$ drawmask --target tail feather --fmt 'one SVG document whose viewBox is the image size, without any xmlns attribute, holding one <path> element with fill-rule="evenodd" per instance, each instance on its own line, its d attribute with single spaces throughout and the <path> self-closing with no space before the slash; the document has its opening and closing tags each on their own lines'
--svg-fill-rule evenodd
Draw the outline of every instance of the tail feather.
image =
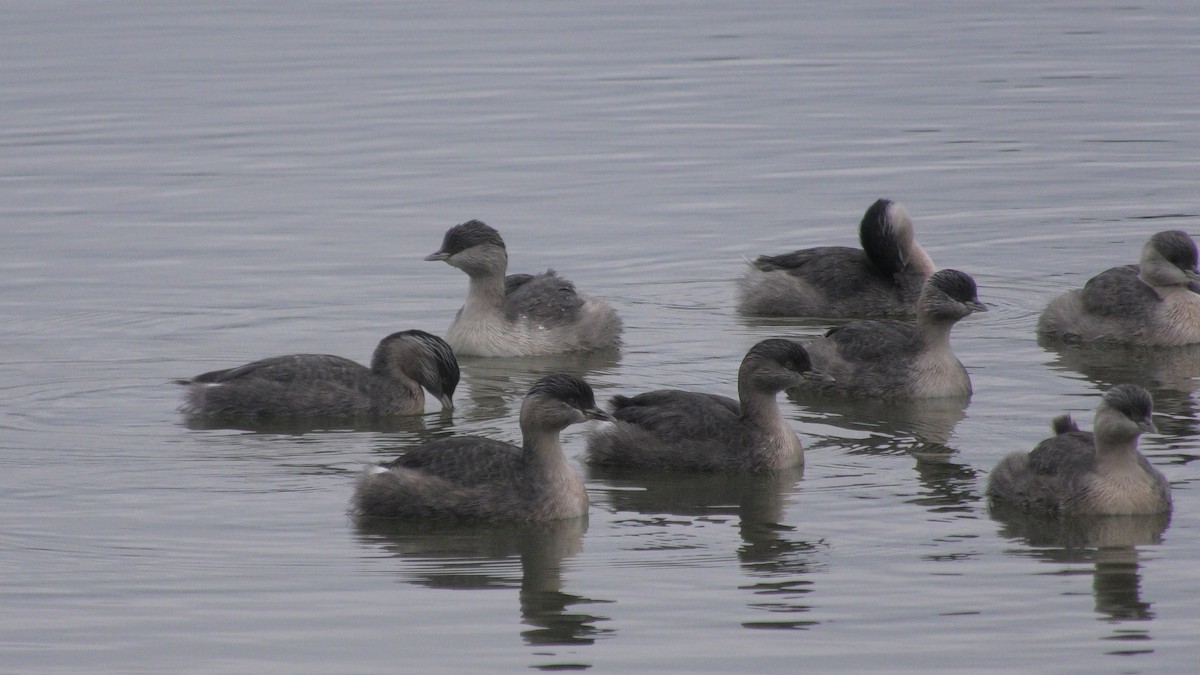
<svg viewBox="0 0 1200 675">
<path fill-rule="evenodd" d="M 1053 419 L 1051 425 L 1055 435 L 1079 431 L 1079 427 L 1073 420 L 1069 414 L 1064 414 Z"/>
<path fill-rule="evenodd" d="M 873 264 L 885 274 L 893 275 L 903 273 L 908 265 L 907 252 L 902 249 L 897 228 L 902 220 L 907 219 L 907 215 L 899 206 L 886 199 L 878 199 L 865 213 L 860 224 L 860 242 L 864 252 Z"/>
<path fill-rule="evenodd" d="M 633 402 L 631 397 L 620 395 L 615 395 L 610 398 L 610 405 L 613 411 L 632 405 Z"/>
</svg>

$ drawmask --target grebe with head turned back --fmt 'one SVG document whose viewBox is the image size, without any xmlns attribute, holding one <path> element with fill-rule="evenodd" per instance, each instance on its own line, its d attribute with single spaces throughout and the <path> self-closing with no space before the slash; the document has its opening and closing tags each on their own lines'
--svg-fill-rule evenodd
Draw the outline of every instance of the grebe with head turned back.
<svg viewBox="0 0 1200 675">
<path fill-rule="evenodd" d="M 911 219 L 901 204 L 880 198 L 866 211 L 860 224 L 860 249 L 836 246 L 817 247 L 774 256 L 761 256 L 750 263 L 750 270 L 738 281 L 738 310 L 745 315 L 844 318 L 911 318 L 924 282 L 936 270 L 931 259 L 915 240 Z"/>
</svg>

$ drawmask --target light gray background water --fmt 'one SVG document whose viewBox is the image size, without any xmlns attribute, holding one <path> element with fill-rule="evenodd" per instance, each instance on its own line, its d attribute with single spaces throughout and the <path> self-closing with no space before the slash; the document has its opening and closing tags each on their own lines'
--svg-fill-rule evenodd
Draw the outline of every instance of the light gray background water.
<svg viewBox="0 0 1200 675">
<path fill-rule="evenodd" d="M 1109 266 L 1133 261 L 1149 233 L 1174 227 L 1198 234 L 1200 10 L 1193 1 L 1012 3 L 947 1 L 569 3 L 4 3 L 0 53 L 0 670 L 7 672 L 424 672 L 588 668 L 598 671 L 1007 670 L 1139 672 L 1192 670 L 1198 661 L 1200 521 L 1195 352 L 1155 357 L 1046 351 L 1032 339 L 1035 316 L 1050 296 Z M 356 470 L 433 433 L 481 433 L 514 441 L 520 396 L 540 372 L 584 372 L 601 397 L 672 385 L 729 394 L 742 353 L 763 336 L 817 334 L 821 324 L 742 321 L 731 309 L 744 257 L 824 244 L 853 245 L 861 212 L 881 195 L 905 202 L 935 263 L 973 273 L 992 311 L 961 323 L 952 339 L 977 388 L 969 408 L 782 404 L 809 449 L 804 478 L 588 477 L 592 516 L 585 527 L 359 530 L 344 513 Z M 480 217 L 503 232 L 514 272 L 554 267 L 625 316 L 627 345 L 619 358 L 465 361 L 458 410 L 377 430 L 189 430 L 175 410 L 181 392 L 169 380 L 274 354 L 323 351 L 365 361 L 381 336 L 409 327 L 443 332 L 466 293 L 461 272 L 422 260 L 451 224 Z M 1100 390 L 1121 380 L 1151 387 L 1162 430 L 1142 447 L 1173 483 L 1176 513 L 1165 534 L 1153 525 L 1058 532 L 992 519 L 980 497 L 988 470 L 1008 451 L 1032 448 L 1061 410 L 1089 421 Z M 564 435 L 569 455 L 580 458 L 583 429 Z"/>
</svg>

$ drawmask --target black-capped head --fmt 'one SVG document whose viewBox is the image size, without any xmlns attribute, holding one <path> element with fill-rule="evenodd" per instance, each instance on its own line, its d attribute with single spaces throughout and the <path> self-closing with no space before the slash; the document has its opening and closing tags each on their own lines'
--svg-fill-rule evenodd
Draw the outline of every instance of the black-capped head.
<svg viewBox="0 0 1200 675">
<path fill-rule="evenodd" d="M 926 281 L 918 306 L 918 318 L 923 317 L 930 320 L 954 322 L 974 312 L 988 311 L 986 307 L 978 300 L 976 283 L 968 274 L 952 269 L 944 269 L 936 272 Z"/>
<path fill-rule="evenodd" d="M 887 199 L 878 199 L 866 211 L 860 223 L 859 234 L 861 246 L 871 263 L 882 272 L 889 276 L 906 272 L 911 261 L 914 236 L 911 219 L 902 205 Z"/>
<path fill-rule="evenodd" d="M 888 218 L 887 214 L 889 209 L 894 203 L 893 201 L 885 198 L 878 198 L 866 211 L 863 218 L 863 223 L 870 222 L 880 224 L 886 224 Z"/>
<path fill-rule="evenodd" d="M 771 361 L 785 368 L 799 373 L 811 370 L 812 366 L 808 353 L 801 344 L 792 340 L 780 338 L 771 338 L 757 342 L 747 353 L 747 358 Z"/>
<path fill-rule="evenodd" d="M 476 246 L 485 245 L 491 245 L 504 249 L 505 245 L 497 230 L 478 220 L 471 220 L 450 228 L 445 234 L 440 249 L 434 253 L 426 256 L 425 260 L 445 260 L 453 256 Z"/>
<path fill-rule="evenodd" d="M 1198 254 L 1197 248 L 1193 240 L 1186 232 L 1179 230 L 1171 230 L 1157 233 L 1151 237 L 1150 241 L 1155 250 L 1167 261 L 1180 269 L 1197 275 Z"/>
<path fill-rule="evenodd" d="M 1145 283 L 1155 288 L 1166 289 L 1173 287 L 1185 286 L 1200 293 L 1200 273 L 1197 269 L 1197 249 L 1191 237 L 1185 232 L 1177 230 L 1155 233 L 1143 246 L 1139 263 L 1139 278 Z"/>
<path fill-rule="evenodd" d="M 1112 387 L 1103 397 L 1103 402 L 1117 412 L 1121 414 L 1136 425 L 1140 431 L 1155 432 L 1156 428 L 1152 420 L 1153 404 L 1150 394 L 1140 386 L 1129 384 L 1122 384 Z"/>
<path fill-rule="evenodd" d="M 439 399 L 444 409 L 453 409 L 452 397 L 460 378 L 459 365 L 450 345 L 440 337 L 421 330 L 412 329 L 391 334 L 382 340 L 373 355 L 371 369 L 378 373 L 401 373 L 406 374 Z"/>
<path fill-rule="evenodd" d="M 534 424 L 551 428 L 563 428 L 568 425 L 589 420 L 612 421 L 611 416 L 596 407 L 593 390 L 587 382 L 577 376 L 566 374 L 555 374 L 542 377 L 528 391 L 522 410 L 522 426 L 527 425 L 527 415 Z"/>
<path fill-rule="evenodd" d="M 950 269 L 944 269 L 935 273 L 927 282 L 930 286 L 939 290 L 958 302 L 980 304 L 977 295 L 977 285 L 971 276 L 958 270 Z"/>
<path fill-rule="evenodd" d="M 819 380 L 832 381 L 832 378 L 814 369 L 808 353 L 801 344 L 793 340 L 778 338 L 771 338 L 759 342 L 750 349 L 743 360 L 739 373 L 740 387 L 750 385 L 762 391 L 776 392 L 798 385 L 805 380 Z"/>
<path fill-rule="evenodd" d="M 528 396 L 539 395 L 560 400 L 580 409 L 595 408 L 594 393 L 589 384 L 581 378 L 567 374 L 553 374 L 540 378 L 528 391 Z"/>
<path fill-rule="evenodd" d="M 424 258 L 428 261 L 443 261 L 452 266 L 460 269 L 473 278 L 503 277 L 507 267 L 507 254 L 504 242 L 497 231 L 478 220 L 472 220 L 452 227 L 444 236 L 442 247 L 436 252 Z"/>
</svg>

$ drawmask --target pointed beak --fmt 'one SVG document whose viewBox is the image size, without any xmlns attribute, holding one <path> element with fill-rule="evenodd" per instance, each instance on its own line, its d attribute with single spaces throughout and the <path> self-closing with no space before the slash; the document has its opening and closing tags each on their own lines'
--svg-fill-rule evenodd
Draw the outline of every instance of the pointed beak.
<svg viewBox="0 0 1200 675">
<path fill-rule="evenodd" d="M 830 383 L 836 382 L 836 379 L 832 376 L 822 371 L 815 369 L 810 369 L 801 374 L 803 379 L 808 381 Z"/>
<path fill-rule="evenodd" d="M 447 411 L 455 409 L 452 401 L 451 396 L 447 394 L 443 394 L 438 397 L 438 401 L 439 400 L 443 409 Z"/>
<path fill-rule="evenodd" d="M 1148 433 L 1158 433 L 1158 429 L 1150 417 L 1147 417 L 1138 424 L 1138 428 L 1143 432 Z"/>
<path fill-rule="evenodd" d="M 976 299 L 963 303 L 974 312 L 987 312 L 988 308 L 982 303 Z"/>
<path fill-rule="evenodd" d="M 585 417 L 588 419 L 600 421 L 611 422 L 616 421 L 611 415 L 604 411 L 597 408 L 589 408 L 582 411 Z"/>
<path fill-rule="evenodd" d="M 448 259 L 449 255 L 443 251 L 439 250 L 424 257 L 423 260 L 428 261 L 444 261 Z"/>
</svg>

